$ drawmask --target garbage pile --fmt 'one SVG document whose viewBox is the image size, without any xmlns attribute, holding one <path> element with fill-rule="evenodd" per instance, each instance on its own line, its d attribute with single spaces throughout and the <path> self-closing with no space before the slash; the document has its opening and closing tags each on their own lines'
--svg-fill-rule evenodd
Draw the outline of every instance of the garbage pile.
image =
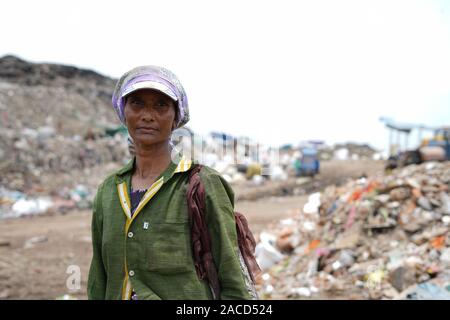
<svg viewBox="0 0 450 320">
<path fill-rule="evenodd" d="M 334 157 L 340 158 L 339 157 L 339 153 L 343 153 L 343 150 L 347 150 L 347 157 L 355 160 L 362 159 L 372 159 L 379 153 L 369 145 L 368 144 L 346 143 L 344 144 L 338 144 L 334 145 Z"/>
<path fill-rule="evenodd" d="M 43 214 L 65 213 L 73 209 L 89 209 L 92 205 L 94 196 L 96 191 L 95 187 L 79 184 L 72 188 L 64 186 L 52 195 L 45 194 L 43 195 L 37 195 L 27 194 L 19 191 L 6 189 L 5 187 L 0 187 L 0 219 L 11 218 Z"/>
<path fill-rule="evenodd" d="M 71 208 L 85 209 L 89 208 L 98 183 L 102 178 L 103 170 L 97 170 L 112 164 L 118 168 L 130 159 L 126 140 L 119 134 L 112 136 L 86 138 L 79 136 L 66 136 L 59 134 L 51 127 L 41 127 L 37 129 L 25 128 L 21 131 L 4 128 L 0 129 L 1 138 L 0 145 L 2 152 L 0 156 L 0 197 L 0 218 L 17 217 L 45 213 L 49 211 L 64 212 Z"/>
<path fill-rule="evenodd" d="M 269 181 L 275 182 L 288 180 L 290 173 L 287 167 L 292 164 L 294 159 L 287 154 L 283 154 L 283 163 L 281 163 L 276 150 L 268 146 L 253 142 L 249 138 L 243 137 L 236 137 L 229 135 L 212 132 L 204 136 L 195 136 L 195 132 L 185 127 L 177 130 L 173 133 L 172 140 L 178 149 L 187 155 L 219 172 L 226 181 L 232 184 L 244 184 L 249 187 L 260 186 L 265 184 Z"/>
<path fill-rule="evenodd" d="M 71 208 L 88 208 L 99 182 L 106 174 L 119 167 L 129 160 L 128 147 L 118 120 L 111 108 L 110 96 L 116 81 L 92 71 L 69 66 L 53 64 L 31 63 L 12 56 L 0 57 L 0 218 L 32 215 L 50 212 L 65 212 Z"/>
<path fill-rule="evenodd" d="M 319 158 L 322 160 L 328 160 L 332 159 L 341 160 L 360 160 L 369 159 L 378 160 L 382 158 L 382 154 L 367 144 L 349 143 L 338 143 L 331 146 L 322 146 L 319 150 Z"/>
<path fill-rule="evenodd" d="M 281 220 L 274 229 L 260 234 L 260 241 L 256 249 L 257 258 L 264 272 L 258 284 L 261 297 L 271 299 L 425 299 L 450 299 L 450 239 L 449 235 L 450 217 L 450 162 L 432 162 L 419 165 L 414 165 L 393 171 L 390 175 L 381 174 L 371 177 L 354 180 L 341 187 L 329 186 L 321 193 L 312 194 L 302 210 L 298 210 L 292 218 Z"/>
<path fill-rule="evenodd" d="M 58 134 L 50 127 L 42 127 L 37 130 L 26 128 L 21 131 L 17 131 L 5 129 L 0 129 L 2 135 L 1 144 L 3 155 L 1 158 L 0 173 L 0 185 L 11 185 L 18 175 L 22 181 L 26 181 L 33 177 L 37 177 L 44 173 L 46 174 L 53 173 L 71 172 L 75 169 L 82 169 L 96 166 L 103 163 L 116 162 L 123 163 L 129 156 L 126 140 L 118 134 L 113 137 L 106 137 L 95 139 L 86 139 L 80 136 L 66 136 Z M 14 186 L 18 189 L 22 186 Z"/>
</svg>

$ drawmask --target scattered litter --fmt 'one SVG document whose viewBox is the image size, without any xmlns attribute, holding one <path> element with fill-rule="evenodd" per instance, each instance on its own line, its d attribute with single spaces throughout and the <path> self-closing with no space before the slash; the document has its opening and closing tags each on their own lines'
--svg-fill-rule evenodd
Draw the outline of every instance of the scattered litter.
<svg viewBox="0 0 450 320">
<path fill-rule="evenodd" d="M 43 243 L 48 241 L 48 238 L 45 236 L 37 236 L 29 239 L 25 242 L 24 247 L 26 249 L 34 247 L 36 244 Z"/>
<path fill-rule="evenodd" d="M 276 237 L 267 244 L 267 240 L 258 244 L 277 257 L 264 263 L 264 268 L 268 274 L 276 274 L 277 282 L 267 278 L 262 280 L 261 289 L 268 298 L 356 297 L 360 299 L 396 299 L 406 296 L 405 292 L 414 286 L 414 291 L 409 294 L 408 299 L 447 299 L 450 294 L 446 289 L 448 285 L 432 284 L 427 282 L 441 280 L 446 277 L 444 271 L 450 267 L 450 249 L 448 204 L 450 180 L 450 162 L 438 162 L 409 166 L 386 173 L 350 181 L 342 186 L 329 186 L 321 193 L 311 194 L 301 212 L 292 220 L 281 222 L 266 233 Z M 262 290 L 268 284 L 274 287 L 272 293 Z"/>
</svg>

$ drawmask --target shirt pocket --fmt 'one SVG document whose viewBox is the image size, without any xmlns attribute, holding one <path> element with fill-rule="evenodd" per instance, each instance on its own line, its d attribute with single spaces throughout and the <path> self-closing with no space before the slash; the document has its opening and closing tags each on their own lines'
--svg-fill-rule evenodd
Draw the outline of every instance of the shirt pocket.
<svg viewBox="0 0 450 320">
<path fill-rule="evenodd" d="M 190 243 L 190 232 L 188 223 L 154 223 L 150 227 L 148 236 L 146 240 L 146 253 L 145 266 L 148 271 L 169 275 L 172 274 L 189 272 L 193 270 L 193 262 Z"/>
</svg>

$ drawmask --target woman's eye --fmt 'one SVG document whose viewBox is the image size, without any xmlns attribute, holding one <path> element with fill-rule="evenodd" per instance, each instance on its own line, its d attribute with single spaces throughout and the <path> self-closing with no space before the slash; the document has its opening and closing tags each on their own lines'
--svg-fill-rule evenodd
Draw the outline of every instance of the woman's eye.
<svg viewBox="0 0 450 320">
<path fill-rule="evenodd" d="M 163 106 L 168 106 L 168 103 L 166 101 L 162 101 L 162 100 L 158 102 L 157 105 L 158 106 L 165 107 Z"/>
<path fill-rule="evenodd" d="M 165 101 L 160 101 L 156 103 L 156 108 L 160 111 L 165 111 L 169 106 L 169 104 Z"/>
<path fill-rule="evenodd" d="M 142 101 L 137 100 L 133 99 L 130 101 L 130 103 L 131 105 L 136 106 L 141 106 L 143 105 Z"/>
</svg>

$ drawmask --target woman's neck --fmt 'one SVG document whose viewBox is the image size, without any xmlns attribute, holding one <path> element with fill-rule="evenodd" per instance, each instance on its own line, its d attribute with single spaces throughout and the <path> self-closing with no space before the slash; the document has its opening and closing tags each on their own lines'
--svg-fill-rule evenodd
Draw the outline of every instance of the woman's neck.
<svg viewBox="0 0 450 320">
<path fill-rule="evenodd" d="M 150 179 L 155 178 L 161 174 L 167 167 L 170 163 L 171 159 L 171 149 L 168 143 L 167 142 L 155 145 L 147 146 L 142 146 L 136 143 L 136 162 L 135 173 L 139 179 Z"/>
</svg>

